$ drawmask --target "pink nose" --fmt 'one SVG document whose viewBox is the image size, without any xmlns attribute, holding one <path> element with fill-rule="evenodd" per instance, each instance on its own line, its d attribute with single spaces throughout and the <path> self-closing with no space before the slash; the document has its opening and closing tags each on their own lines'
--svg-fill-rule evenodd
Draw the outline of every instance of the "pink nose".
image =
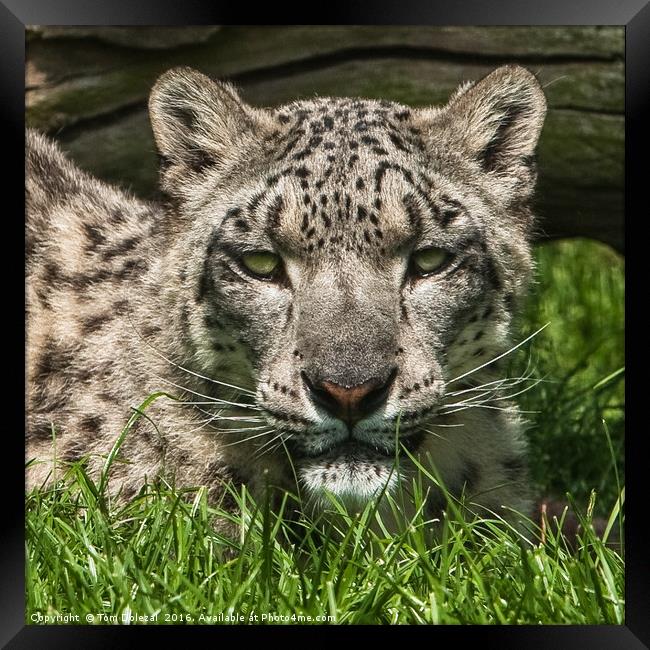
<svg viewBox="0 0 650 650">
<path fill-rule="evenodd" d="M 353 386 L 344 386 L 327 380 L 323 380 L 317 383 L 312 383 L 304 373 L 303 378 L 313 401 L 331 414 L 347 423 L 351 427 L 357 422 L 379 408 L 386 400 L 395 377 L 397 371 L 393 370 L 386 380 L 372 378 L 361 384 Z"/>
<path fill-rule="evenodd" d="M 323 381 L 319 387 L 325 391 L 340 414 L 346 416 L 341 419 L 354 419 L 354 416 L 361 411 L 361 405 L 364 399 L 376 389 L 380 383 L 373 379 L 359 385 L 351 387 L 345 387 L 329 381 Z"/>
</svg>

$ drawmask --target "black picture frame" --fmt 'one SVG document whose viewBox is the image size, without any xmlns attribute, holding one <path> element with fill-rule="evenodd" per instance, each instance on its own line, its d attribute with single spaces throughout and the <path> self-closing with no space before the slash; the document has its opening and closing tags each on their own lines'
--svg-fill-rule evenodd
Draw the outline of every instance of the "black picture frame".
<svg viewBox="0 0 650 650">
<path fill-rule="evenodd" d="M 277 3 L 238 12 L 204 0 L 156 0 L 99 2 L 90 0 L 1 0 L 0 5 L 0 77 L 3 142 L 5 190 L 4 242 L 5 312 L 19 315 L 24 308 L 24 285 L 14 280 L 24 263 L 20 242 L 25 228 L 18 216 L 24 208 L 23 171 L 17 163 L 24 154 L 24 38 L 26 25 L 124 25 L 225 24 L 254 22 L 258 24 L 314 22 L 299 13 L 285 11 Z M 368 3 L 350 2 L 344 7 L 329 5 L 330 12 L 318 18 L 324 24 L 536 25 L 625 25 L 626 34 L 626 211 L 633 223 L 637 208 L 631 203 L 647 186 L 645 164 L 648 149 L 647 118 L 650 95 L 650 3 L 646 0 L 547 0 L 535 3 L 518 0 L 443 0 L 435 2 L 404 0 L 398 3 L 382 2 Z M 4 318 L 5 350 L 17 356 L 10 372 L 6 369 L 5 411 L 14 417 L 4 420 L 3 450 L 8 460 L 1 475 L 6 486 L 0 531 L 0 646 L 12 648 L 114 648 L 131 647 L 163 631 L 168 643 L 172 634 L 182 634 L 184 642 L 211 634 L 224 642 L 224 634 L 236 632 L 246 638 L 251 629 L 153 627 L 25 626 L 24 533 L 24 395 L 17 395 L 24 386 L 24 350 L 17 341 L 25 340 L 24 320 Z M 534 626 L 438 628 L 426 631 L 428 644 L 457 642 L 468 633 L 485 647 L 514 648 L 642 648 L 650 645 L 650 562 L 642 534 L 645 502 L 643 455 L 632 451 L 631 444 L 643 444 L 629 439 L 626 443 L 626 477 L 628 497 L 626 507 L 626 624 L 622 626 Z M 628 268 L 626 279 L 628 295 L 634 295 L 636 272 Z M 626 235 L 627 262 L 635 265 L 635 245 Z M 639 391 L 637 382 L 628 382 L 629 398 Z M 282 634 L 302 634 L 299 628 L 282 628 Z M 386 635 L 400 634 L 404 631 L 386 630 Z M 9 285 L 18 289 L 9 297 Z M 643 437 L 644 427 L 636 429 Z"/>
</svg>

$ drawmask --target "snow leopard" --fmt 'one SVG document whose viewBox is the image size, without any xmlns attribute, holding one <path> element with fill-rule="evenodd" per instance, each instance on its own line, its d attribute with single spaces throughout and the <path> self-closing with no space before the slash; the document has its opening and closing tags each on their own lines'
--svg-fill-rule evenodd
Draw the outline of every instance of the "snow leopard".
<svg viewBox="0 0 650 650">
<path fill-rule="evenodd" d="M 160 163 L 160 200 L 146 201 L 81 171 L 48 137 L 28 130 L 26 150 L 27 264 L 27 432 L 28 486 L 48 484 L 60 465 L 86 459 L 90 473 L 97 476 L 130 415 L 152 394 L 158 395 L 127 433 L 111 471 L 110 490 L 131 499 L 146 481 L 163 479 L 181 487 L 203 486 L 213 501 L 223 498 L 226 485 L 245 485 L 256 496 L 272 486 L 298 492 L 314 511 L 323 510 L 333 494 L 351 509 L 391 494 L 411 480 L 419 464 L 438 478 L 427 486 L 427 510 L 434 516 L 446 507 L 440 486 L 490 512 L 530 512 L 531 504 L 523 420 L 509 393 L 502 362 L 513 343 L 513 319 L 525 295 L 530 273 L 537 144 L 546 112 L 545 96 L 535 76 L 524 68 L 510 64 L 460 86 L 444 105 L 415 108 L 394 101 L 346 97 L 314 97 L 271 108 L 249 106 L 231 84 L 214 80 L 191 68 L 175 68 L 161 75 L 150 92 L 149 116 Z"/>
</svg>

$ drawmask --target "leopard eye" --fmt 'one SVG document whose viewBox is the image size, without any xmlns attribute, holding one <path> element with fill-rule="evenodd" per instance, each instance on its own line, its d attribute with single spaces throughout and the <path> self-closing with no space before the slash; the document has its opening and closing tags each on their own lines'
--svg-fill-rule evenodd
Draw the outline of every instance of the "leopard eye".
<svg viewBox="0 0 650 650">
<path fill-rule="evenodd" d="M 448 251 L 435 247 L 430 247 L 414 252 L 411 258 L 412 266 L 414 272 L 420 275 L 426 275 L 433 274 L 440 271 L 445 268 L 452 259 L 452 255 Z"/>
<path fill-rule="evenodd" d="M 246 269 L 248 271 L 255 276 L 266 279 L 272 278 L 280 268 L 281 259 L 276 253 L 261 251 L 244 255 L 241 259 L 242 263 Z"/>
</svg>

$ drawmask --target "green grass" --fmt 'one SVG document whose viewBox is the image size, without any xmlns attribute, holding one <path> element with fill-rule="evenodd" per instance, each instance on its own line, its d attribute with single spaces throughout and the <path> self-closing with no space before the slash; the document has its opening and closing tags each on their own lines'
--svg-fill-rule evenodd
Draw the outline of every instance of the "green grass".
<svg viewBox="0 0 650 650">
<path fill-rule="evenodd" d="M 126 615 L 154 616 L 157 623 L 229 622 L 224 617 L 239 617 L 236 622 L 315 623 L 325 615 L 329 623 L 442 623 L 621 624 L 624 620 L 624 563 L 620 546 L 608 547 L 592 533 L 589 522 L 593 513 L 608 516 L 611 529 L 619 530 L 616 503 L 624 482 L 623 441 L 623 356 L 623 262 L 602 246 L 568 241 L 537 248 L 538 281 L 522 321 L 521 338 L 548 322 L 552 323 L 512 360 L 510 372 L 520 374 L 527 368 L 546 380 L 519 397 L 522 407 L 530 412 L 531 469 L 539 494 L 571 495 L 584 528 L 575 552 L 560 535 L 548 532 L 545 544 L 527 542 L 496 517 L 468 522 L 453 516 L 443 522 L 438 536 L 432 540 L 428 523 L 419 514 L 395 536 L 384 533 L 372 504 L 357 518 L 341 513 L 336 525 L 292 519 L 253 504 L 246 492 L 234 494 L 244 514 L 232 517 L 238 532 L 233 541 L 215 533 L 210 521 L 218 512 L 207 505 L 204 489 L 179 493 L 167 486 L 144 486 L 137 499 L 118 507 L 104 495 L 105 480 L 92 481 L 81 462 L 72 466 L 52 490 L 35 490 L 26 497 L 27 565 L 27 622 L 38 622 L 38 617 L 75 614 L 84 625 L 90 615 L 95 623 L 118 622 Z M 449 497 L 450 514 L 464 507 Z"/>
<path fill-rule="evenodd" d="M 511 375 L 521 374 L 530 362 L 536 376 L 546 380 L 518 398 L 521 409 L 536 412 L 528 415 L 531 471 L 539 494 L 561 496 L 569 491 L 581 507 L 586 507 L 591 490 L 595 489 L 599 496 L 596 513 L 606 515 L 617 499 L 615 470 L 623 477 L 624 470 L 624 261 L 606 246 L 592 242 L 576 240 L 542 245 L 536 249 L 537 273 L 520 328 L 523 337 L 549 322 L 549 326 L 512 360 Z M 614 450 L 610 454 L 608 431 Z"/>
</svg>

